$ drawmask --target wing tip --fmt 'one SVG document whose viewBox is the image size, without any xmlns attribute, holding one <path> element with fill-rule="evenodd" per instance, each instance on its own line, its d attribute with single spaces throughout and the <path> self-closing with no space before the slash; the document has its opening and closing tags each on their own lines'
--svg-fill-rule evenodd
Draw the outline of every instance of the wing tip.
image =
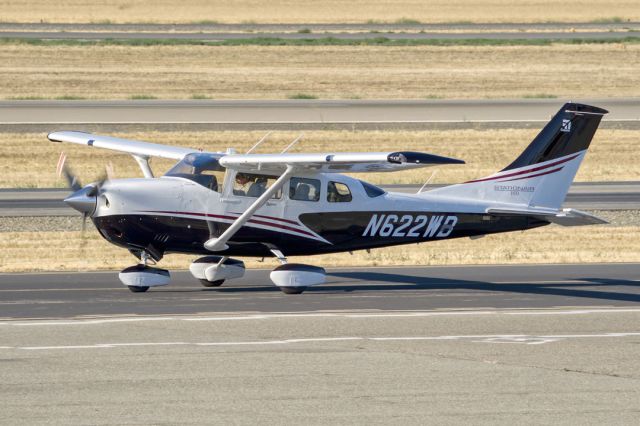
<svg viewBox="0 0 640 426">
<path fill-rule="evenodd" d="M 65 141 L 61 138 L 66 134 L 75 133 L 87 134 L 87 135 L 92 133 L 89 132 L 76 130 L 66 131 L 62 130 L 64 131 L 57 131 L 51 132 L 47 134 L 47 138 L 52 142 L 63 142 Z"/>
<path fill-rule="evenodd" d="M 455 164 L 465 164 L 467 163 L 463 160 L 426 153 L 409 151 L 401 151 L 399 152 L 394 152 L 388 155 L 388 162 L 400 164 L 406 163 L 411 164 L 430 164 L 434 165 Z"/>
</svg>

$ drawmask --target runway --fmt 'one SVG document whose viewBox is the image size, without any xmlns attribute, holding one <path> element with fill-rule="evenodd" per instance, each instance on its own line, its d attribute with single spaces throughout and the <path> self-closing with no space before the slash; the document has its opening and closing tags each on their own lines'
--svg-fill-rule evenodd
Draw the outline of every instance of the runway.
<svg viewBox="0 0 640 426">
<path fill-rule="evenodd" d="M 639 264 L 574 265 L 331 269 L 328 283 L 298 296 L 285 296 L 265 282 L 266 271 L 250 271 L 246 279 L 215 289 L 205 289 L 184 273 L 177 273 L 173 286 L 134 295 L 117 283 L 116 273 L 0 275 L 0 374 L 1 422 L 37 424 L 63 418 L 65 424 L 181 423 L 362 424 L 438 424 L 589 423 L 633 424 L 637 421 L 640 384 L 637 362 L 640 351 Z"/>
<path fill-rule="evenodd" d="M 333 312 L 347 310 L 365 310 L 369 311 L 508 308 L 513 309 L 534 309 L 573 306 L 635 306 L 640 300 L 640 264 L 587 264 L 586 265 L 418 267 L 330 269 L 327 284 L 311 288 L 300 297 L 284 295 L 268 281 L 269 270 L 249 270 L 244 278 L 232 281 L 217 289 L 206 289 L 187 272 L 174 272 L 172 285 L 151 290 L 144 294 L 132 294 L 119 283 L 116 272 L 33 274 L 0 274 L 0 303 L 3 318 L 60 318 L 93 317 L 105 315 L 181 315 L 236 312 Z"/>
<path fill-rule="evenodd" d="M 567 99 L 517 99 L 513 100 L 266 100 L 240 100 L 232 101 L 198 100 L 169 101 L 157 100 L 127 101 L 0 101 L 0 127 L 6 131 L 41 131 L 48 132 L 63 129 L 111 131 L 144 128 L 159 130 L 252 129 L 350 129 L 424 128 L 497 127 L 537 127 L 549 120 Z M 572 100 L 600 106 L 610 111 L 600 127 L 637 128 L 640 121 L 640 98 L 619 98 L 597 99 L 573 99 Z"/>
<path fill-rule="evenodd" d="M 565 32 L 575 33 L 600 31 L 605 32 L 626 32 L 640 30 L 640 22 L 558 22 L 536 23 L 433 23 L 306 23 L 293 24 L 289 23 L 245 23 L 235 24 L 213 23 L 195 23 L 173 24 L 145 23 L 120 24 L 112 23 L 22 23 L 0 22 L 0 33 L 15 32 L 86 32 L 95 33 L 100 32 L 123 33 L 139 32 L 146 33 L 163 33 L 169 35 L 173 33 L 235 33 L 239 32 L 256 33 L 289 33 L 304 30 L 329 33 L 342 32 L 431 32 Z"/>
<path fill-rule="evenodd" d="M 551 41 L 570 40 L 594 40 L 598 41 L 607 40 L 618 40 L 622 41 L 628 38 L 637 38 L 635 32 L 623 31 L 614 32 L 602 31 L 564 32 L 551 31 L 537 32 L 466 32 L 462 33 L 450 32 L 387 32 L 383 33 L 375 32 L 324 32 L 320 33 L 302 32 L 214 32 L 210 33 L 178 32 L 96 32 L 78 31 L 70 32 L 48 31 L 6 31 L 0 33 L 1 38 L 32 40 L 73 40 L 82 41 L 127 40 L 173 40 L 215 42 L 262 39 L 269 38 L 284 40 L 351 40 L 355 41 L 372 39 L 399 40 L 474 40 L 478 39 L 489 40 L 547 40 Z"/>
<path fill-rule="evenodd" d="M 585 182 L 583 183 L 574 183 L 569 192 L 565 201 L 565 207 L 587 210 L 631 210 L 640 209 L 640 182 Z M 0 217 L 17 216 L 74 216 L 78 213 L 66 205 L 62 200 L 71 193 L 66 189 L 8 189 L 0 189 Z M 416 193 L 422 185 L 381 185 L 382 188 L 388 191 L 406 193 Z M 428 185 L 424 190 L 434 189 L 443 185 Z"/>
</svg>

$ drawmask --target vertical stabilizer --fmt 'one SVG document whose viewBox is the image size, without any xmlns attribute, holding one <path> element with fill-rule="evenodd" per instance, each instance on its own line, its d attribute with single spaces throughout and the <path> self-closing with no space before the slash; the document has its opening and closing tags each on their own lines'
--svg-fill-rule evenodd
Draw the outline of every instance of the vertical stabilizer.
<svg viewBox="0 0 640 426">
<path fill-rule="evenodd" d="M 573 103 L 566 103 L 529 145 L 512 163 L 502 170 L 492 175 L 460 184 L 429 191 L 429 194 L 521 205 L 534 208 L 560 209 L 573 180 L 603 116 L 607 111 L 597 107 Z"/>
</svg>

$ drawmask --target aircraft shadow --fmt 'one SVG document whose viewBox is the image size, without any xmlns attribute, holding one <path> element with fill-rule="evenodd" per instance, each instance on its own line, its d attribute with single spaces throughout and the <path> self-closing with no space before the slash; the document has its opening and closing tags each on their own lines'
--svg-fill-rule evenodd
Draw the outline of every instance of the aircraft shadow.
<svg viewBox="0 0 640 426">
<path fill-rule="evenodd" d="M 611 300 L 640 303 L 640 283 L 634 281 L 622 279 L 590 278 L 574 278 L 578 280 L 587 282 L 530 283 L 505 283 L 497 284 L 483 281 L 479 281 L 426 277 L 376 272 L 339 272 L 328 274 L 329 276 L 373 282 L 378 282 L 382 284 L 334 285 L 324 289 L 329 290 L 356 291 L 370 290 L 470 290 L 509 293 L 532 294 Z M 638 293 L 609 290 L 590 290 L 589 287 L 602 288 L 628 286 L 638 290 Z M 310 291 L 322 291 L 323 287 L 312 287 Z"/>
<path fill-rule="evenodd" d="M 640 283 L 634 281 L 622 279 L 592 278 L 571 278 L 582 282 L 534 283 L 504 283 L 498 284 L 482 281 L 451 279 L 376 272 L 337 272 L 327 274 L 327 278 L 331 277 L 358 281 L 353 283 L 345 284 L 329 281 L 327 284 L 308 288 L 305 292 L 320 293 L 388 291 L 420 290 L 425 291 L 450 290 L 463 290 L 555 296 L 640 303 Z M 261 293 L 280 291 L 274 286 L 228 287 L 224 287 L 202 289 L 201 291 L 214 291 L 228 293 L 257 292 Z M 638 292 L 620 291 L 622 286 L 632 288 Z"/>
</svg>

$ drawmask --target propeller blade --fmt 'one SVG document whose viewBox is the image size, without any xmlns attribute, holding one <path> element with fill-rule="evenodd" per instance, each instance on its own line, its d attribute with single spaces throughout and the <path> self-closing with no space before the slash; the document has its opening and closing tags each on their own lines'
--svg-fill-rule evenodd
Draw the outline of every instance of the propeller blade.
<svg viewBox="0 0 640 426">
<path fill-rule="evenodd" d="M 81 237 L 84 238 L 85 236 L 86 226 L 86 222 L 88 214 L 89 213 L 82 213 L 82 218 L 81 233 Z"/>
<path fill-rule="evenodd" d="M 66 153 L 62 152 L 59 159 L 58 163 L 57 168 L 58 177 L 64 176 L 65 179 L 69 188 L 75 192 L 81 189 L 82 185 L 77 177 L 69 167 L 66 163 Z"/>
</svg>

